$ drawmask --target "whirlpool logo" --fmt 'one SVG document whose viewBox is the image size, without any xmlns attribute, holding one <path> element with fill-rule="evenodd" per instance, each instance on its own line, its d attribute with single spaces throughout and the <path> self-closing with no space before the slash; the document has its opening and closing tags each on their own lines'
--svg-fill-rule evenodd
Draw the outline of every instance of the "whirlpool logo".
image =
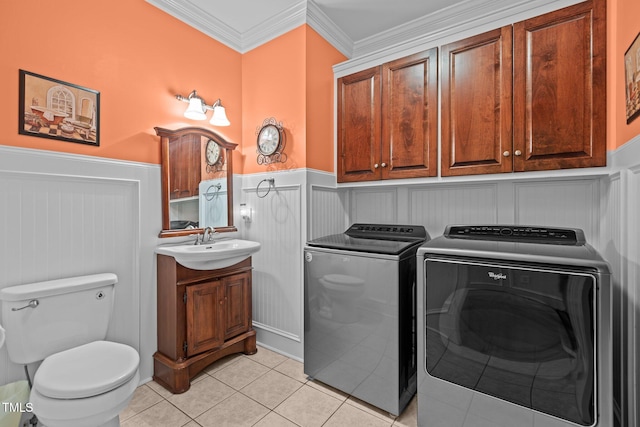
<svg viewBox="0 0 640 427">
<path fill-rule="evenodd" d="M 493 279 L 496 280 L 506 279 L 507 277 L 505 274 L 501 273 L 488 272 L 488 276 Z"/>
</svg>

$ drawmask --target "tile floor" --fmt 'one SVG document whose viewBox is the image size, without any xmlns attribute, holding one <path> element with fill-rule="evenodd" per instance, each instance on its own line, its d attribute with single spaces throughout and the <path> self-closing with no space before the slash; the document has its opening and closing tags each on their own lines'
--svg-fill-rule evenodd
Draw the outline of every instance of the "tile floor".
<svg viewBox="0 0 640 427">
<path fill-rule="evenodd" d="M 416 398 L 400 416 L 396 417 L 318 382 L 308 381 L 301 363 L 259 346 L 258 353 L 250 356 L 240 354 L 228 356 L 214 363 L 194 379 L 189 390 L 182 394 L 174 395 L 156 383 L 150 382 L 138 387 L 130 404 L 120 415 L 121 427 L 201 427 L 240 426 L 277 427 L 297 426 L 358 427 L 397 426 L 416 427 Z"/>
</svg>

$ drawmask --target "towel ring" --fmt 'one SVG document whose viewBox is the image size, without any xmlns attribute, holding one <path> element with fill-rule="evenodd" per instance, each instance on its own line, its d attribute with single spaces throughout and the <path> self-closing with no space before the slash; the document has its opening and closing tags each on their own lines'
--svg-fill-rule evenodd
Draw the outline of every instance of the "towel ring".
<svg viewBox="0 0 640 427">
<path fill-rule="evenodd" d="M 221 184 L 219 183 L 217 184 L 213 184 L 209 186 L 206 192 L 204 195 L 207 201 L 211 201 L 214 197 L 218 196 L 218 194 L 221 189 Z M 216 189 L 214 194 L 211 191 L 214 187 Z"/>
<path fill-rule="evenodd" d="M 257 197 L 262 198 L 266 197 L 269 193 L 270 192 L 272 187 L 275 188 L 275 179 L 273 178 L 266 178 L 268 179 L 264 179 L 257 185 L 256 189 L 256 193 Z M 261 196 L 259 192 L 261 186 L 264 182 L 268 182 L 269 186 L 265 194 Z"/>
</svg>

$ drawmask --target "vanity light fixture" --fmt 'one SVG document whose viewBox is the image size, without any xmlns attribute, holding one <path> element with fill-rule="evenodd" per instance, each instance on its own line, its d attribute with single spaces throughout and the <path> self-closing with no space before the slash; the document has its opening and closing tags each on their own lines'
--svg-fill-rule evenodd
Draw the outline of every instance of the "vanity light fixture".
<svg viewBox="0 0 640 427">
<path fill-rule="evenodd" d="M 240 206 L 240 214 L 242 218 L 246 223 L 251 222 L 252 218 L 252 210 L 249 206 L 248 208 L 245 203 L 241 203 Z"/>
<path fill-rule="evenodd" d="M 180 95 L 176 95 L 176 99 L 190 104 L 184 112 L 184 117 L 194 120 L 206 120 L 206 110 L 213 110 L 213 114 L 209 124 L 216 126 L 229 126 L 230 123 L 226 115 L 225 109 L 222 105 L 220 99 L 216 100 L 212 105 L 207 105 L 203 99 L 197 95 L 196 89 L 194 90 L 186 97 Z"/>
</svg>

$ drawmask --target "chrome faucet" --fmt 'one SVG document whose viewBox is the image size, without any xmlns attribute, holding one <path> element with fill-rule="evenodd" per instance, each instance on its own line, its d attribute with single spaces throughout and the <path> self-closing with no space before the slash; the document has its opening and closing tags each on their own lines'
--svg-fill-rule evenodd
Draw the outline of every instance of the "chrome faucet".
<svg viewBox="0 0 640 427">
<path fill-rule="evenodd" d="M 212 241 L 213 237 L 216 233 L 212 227 L 208 226 L 204 230 L 201 243 L 204 244 Z M 209 236 L 207 239 L 207 235 Z"/>
</svg>

